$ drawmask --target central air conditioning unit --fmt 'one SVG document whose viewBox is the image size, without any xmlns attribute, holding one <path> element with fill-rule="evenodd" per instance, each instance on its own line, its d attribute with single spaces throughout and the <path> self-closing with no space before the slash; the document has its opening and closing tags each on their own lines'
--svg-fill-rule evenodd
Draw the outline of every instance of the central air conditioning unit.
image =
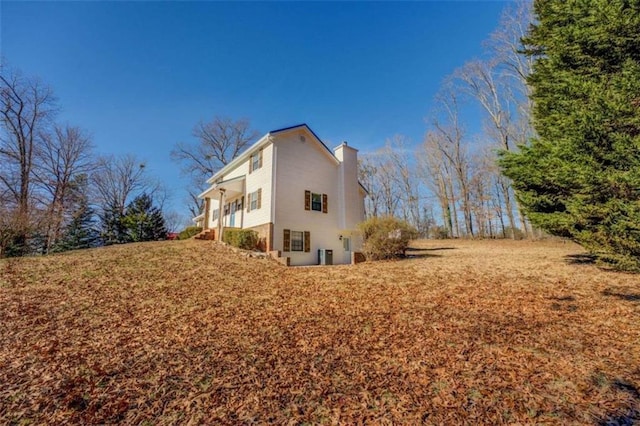
<svg viewBox="0 0 640 426">
<path fill-rule="evenodd" d="M 318 252 L 318 265 L 332 265 L 333 263 L 333 250 L 329 249 L 319 249 Z"/>
</svg>

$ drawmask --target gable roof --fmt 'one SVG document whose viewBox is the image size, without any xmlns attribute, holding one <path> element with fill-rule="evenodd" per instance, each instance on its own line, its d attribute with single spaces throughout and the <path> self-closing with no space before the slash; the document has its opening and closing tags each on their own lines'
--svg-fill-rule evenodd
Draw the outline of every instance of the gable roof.
<svg viewBox="0 0 640 426">
<path fill-rule="evenodd" d="M 221 169 L 208 179 L 207 183 L 211 184 L 219 177 L 232 170 L 238 165 L 249 157 L 250 154 L 261 147 L 266 145 L 271 141 L 271 137 L 275 136 L 278 134 L 303 129 L 309 132 L 313 137 L 313 139 L 323 147 L 336 164 L 340 163 L 334 154 L 309 126 L 305 123 L 295 125 L 270 131 Z"/>
</svg>

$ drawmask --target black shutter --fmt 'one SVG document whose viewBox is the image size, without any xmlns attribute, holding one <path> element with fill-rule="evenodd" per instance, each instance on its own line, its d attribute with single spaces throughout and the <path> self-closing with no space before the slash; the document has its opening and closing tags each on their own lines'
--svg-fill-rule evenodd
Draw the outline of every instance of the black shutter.
<svg viewBox="0 0 640 426">
<path fill-rule="evenodd" d="M 283 236 L 283 252 L 289 252 L 290 250 L 290 230 L 288 229 L 284 229 Z"/>
</svg>

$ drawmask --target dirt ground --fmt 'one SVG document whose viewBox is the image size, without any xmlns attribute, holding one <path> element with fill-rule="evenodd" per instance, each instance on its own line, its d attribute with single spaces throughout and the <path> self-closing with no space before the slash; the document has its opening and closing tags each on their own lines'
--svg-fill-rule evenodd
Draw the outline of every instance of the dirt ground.
<svg viewBox="0 0 640 426">
<path fill-rule="evenodd" d="M 0 424 L 91 424 L 102 423 L 151 424 L 356 424 L 371 423 L 382 424 L 632 424 L 640 421 L 640 276 L 599 270 L 577 245 L 559 242 L 469 241 L 417 241 L 407 259 L 343 266 L 285 268 L 270 260 L 249 258 L 210 241 L 190 240 L 124 245 L 36 258 L 0 260 Z"/>
</svg>

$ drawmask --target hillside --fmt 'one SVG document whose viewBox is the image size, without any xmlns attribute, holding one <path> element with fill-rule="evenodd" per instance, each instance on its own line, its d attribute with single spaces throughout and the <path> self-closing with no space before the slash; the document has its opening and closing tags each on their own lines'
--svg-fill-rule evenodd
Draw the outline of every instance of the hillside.
<svg viewBox="0 0 640 426">
<path fill-rule="evenodd" d="M 0 260 L 0 423 L 18 424 L 107 423 L 147 424 L 328 423 L 549 423 L 553 424 L 640 421 L 640 277 L 602 271 L 591 265 L 578 246 L 555 242 L 441 241 L 417 242 L 412 259 L 347 266 L 286 268 L 268 260 L 247 258 L 210 241 L 178 241 L 102 248 L 39 258 Z"/>
</svg>

